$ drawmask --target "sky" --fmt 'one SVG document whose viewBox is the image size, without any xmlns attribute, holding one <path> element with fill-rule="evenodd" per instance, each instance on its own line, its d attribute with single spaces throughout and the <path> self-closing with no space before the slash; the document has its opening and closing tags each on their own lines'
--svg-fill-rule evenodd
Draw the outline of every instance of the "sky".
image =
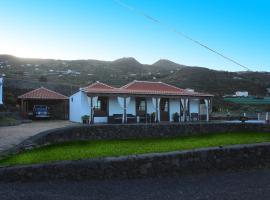
<svg viewBox="0 0 270 200">
<path fill-rule="evenodd" d="M 219 70 L 234 71 L 241 71 L 245 69 L 217 55 L 157 24 L 139 15 L 120 5 L 114 0 L 0 0 L 0 54 L 9 54 L 21 57 L 65 59 L 86 59 L 113 60 L 124 57 L 133 57 L 143 64 L 151 64 L 160 59 L 168 59 L 181 64 L 206 67 Z M 124 3 L 143 12 L 176 29 L 246 66 L 253 71 L 270 71 L 270 1 L 266 0 L 120 0 Z"/>
</svg>

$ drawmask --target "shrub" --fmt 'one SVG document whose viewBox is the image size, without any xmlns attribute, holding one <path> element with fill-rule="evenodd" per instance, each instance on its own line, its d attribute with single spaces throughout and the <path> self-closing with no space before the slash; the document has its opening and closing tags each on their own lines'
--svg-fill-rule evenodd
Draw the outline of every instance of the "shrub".
<svg viewBox="0 0 270 200">
<path fill-rule="evenodd" d="M 151 122 L 155 122 L 155 115 L 156 115 L 154 111 L 152 114 L 151 112 Z"/>
<path fill-rule="evenodd" d="M 173 121 L 175 122 L 179 122 L 179 120 L 180 116 L 178 112 L 175 112 L 173 115 Z"/>
</svg>

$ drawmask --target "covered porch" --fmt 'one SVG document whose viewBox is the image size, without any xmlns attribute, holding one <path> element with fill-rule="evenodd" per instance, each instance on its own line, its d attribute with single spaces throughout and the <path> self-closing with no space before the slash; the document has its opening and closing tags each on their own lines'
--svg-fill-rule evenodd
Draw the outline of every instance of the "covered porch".
<svg viewBox="0 0 270 200">
<path fill-rule="evenodd" d="M 131 123 L 149 123 L 170 122 L 174 122 L 178 123 L 194 121 L 209 121 L 209 114 L 211 110 L 212 101 L 211 97 L 176 96 L 158 95 L 141 95 L 135 94 L 131 95 L 121 94 L 92 94 L 87 94 L 87 99 L 89 107 L 89 123 L 93 124 L 96 123 L 104 123 L 115 124 L 124 123 L 122 124 Z"/>
</svg>

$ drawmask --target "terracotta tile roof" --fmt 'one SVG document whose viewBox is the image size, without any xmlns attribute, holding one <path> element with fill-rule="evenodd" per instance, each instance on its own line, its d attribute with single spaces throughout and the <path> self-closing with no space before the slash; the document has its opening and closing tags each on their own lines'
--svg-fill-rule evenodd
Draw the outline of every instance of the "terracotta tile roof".
<svg viewBox="0 0 270 200">
<path fill-rule="evenodd" d="M 179 88 L 162 82 L 139 81 L 134 81 L 130 83 L 121 87 L 122 88 L 115 88 L 102 83 L 98 82 L 98 87 L 93 86 L 93 84 L 82 89 L 86 92 L 89 93 L 118 94 L 133 94 L 152 95 L 159 95 L 180 96 L 196 96 L 200 97 L 202 96 L 209 97 L 214 95 L 189 91 L 188 90 Z"/>
<path fill-rule="evenodd" d="M 142 81 L 136 81 L 136 80 L 126 85 L 121 87 L 121 89 L 131 90 L 140 91 L 156 91 L 165 92 L 163 91 L 170 92 L 183 92 L 184 90 L 185 89 L 178 88 L 174 86 L 166 84 L 162 82 L 158 82 Z"/>
<path fill-rule="evenodd" d="M 43 87 L 36 89 L 19 96 L 18 98 L 21 99 L 48 99 L 63 100 L 68 99 L 68 97 L 59 93 L 56 92 Z"/>
<path fill-rule="evenodd" d="M 186 96 L 211 96 L 213 95 L 202 93 L 194 92 L 174 86 L 161 82 L 141 81 L 134 81 L 122 87 L 122 89 L 128 90 L 129 92 L 136 93 L 140 93 L 159 94 L 167 95 Z"/>
<path fill-rule="evenodd" d="M 97 81 L 96 82 L 89 85 L 81 89 L 85 90 L 83 91 L 99 90 L 108 90 L 115 89 L 115 88 L 104 83 Z"/>
</svg>

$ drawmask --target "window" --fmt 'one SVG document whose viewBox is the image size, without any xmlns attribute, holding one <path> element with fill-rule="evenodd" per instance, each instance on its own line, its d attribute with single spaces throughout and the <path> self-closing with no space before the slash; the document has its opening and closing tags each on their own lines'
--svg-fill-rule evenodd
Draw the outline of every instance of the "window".
<svg viewBox="0 0 270 200">
<path fill-rule="evenodd" d="M 164 107 L 164 111 L 167 112 L 169 111 L 168 105 L 168 101 L 166 101 Z"/>
<path fill-rule="evenodd" d="M 136 111 L 138 116 L 143 115 L 147 114 L 146 113 L 146 99 L 144 98 L 136 98 Z"/>
<path fill-rule="evenodd" d="M 141 111 L 146 111 L 146 102 L 144 100 L 140 101 L 140 102 L 138 110 Z"/>
<path fill-rule="evenodd" d="M 169 100 L 167 99 L 161 99 L 160 106 L 160 110 L 164 112 L 169 112 Z"/>
<path fill-rule="evenodd" d="M 101 110 L 101 101 L 102 100 L 98 99 L 96 104 L 95 107 L 96 110 Z"/>
</svg>

